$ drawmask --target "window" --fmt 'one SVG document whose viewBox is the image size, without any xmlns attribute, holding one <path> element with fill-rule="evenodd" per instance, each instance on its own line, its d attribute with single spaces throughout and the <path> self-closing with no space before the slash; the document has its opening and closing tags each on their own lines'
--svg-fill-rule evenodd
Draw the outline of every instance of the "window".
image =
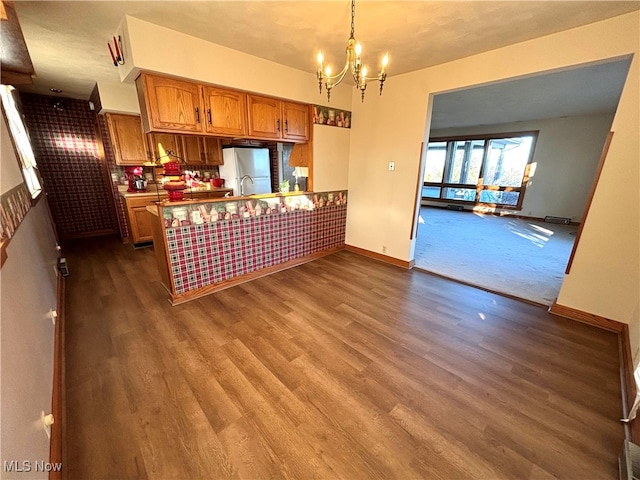
<svg viewBox="0 0 640 480">
<path fill-rule="evenodd" d="M 521 209 L 525 187 L 529 177 L 529 171 L 538 132 L 521 132 L 510 134 L 488 135 L 434 139 L 428 143 L 422 193 L 422 198 L 426 200 L 473 204 L 484 204 Z"/>
<path fill-rule="evenodd" d="M 37 170 L 37 166 L 34 153 L 27 133 L 26 128 L 14 95 L 18 95 L 14 87 L 6 85 L 0 85 L 0 96 L 9 128 L 19 160 L 25 182 L 33 200 L 42 192 L 41 182 Z"/>
</svg>

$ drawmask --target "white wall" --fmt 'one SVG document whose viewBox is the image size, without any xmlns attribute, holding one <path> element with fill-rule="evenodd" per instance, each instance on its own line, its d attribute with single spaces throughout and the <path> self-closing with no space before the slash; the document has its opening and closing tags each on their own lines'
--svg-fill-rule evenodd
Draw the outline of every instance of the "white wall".
<svg viewBox="0 0 640 480">
<path fill-rule="evenodd" d="M 159 26 L 127 16 L 120 26 L 129 61 L 119 68 L 124 87 L 135 94 L 135 87 L 132 83 L 141 70 L 153 71 L 211 84 L 313 104 L 327 105 L 326 96 L 319 94 L 315 75 L 288 67 Z M 314 189 L 319 191 L 346 188 L 348 180 L 349 129 L 314 126 L 314 134 L 319 141 L 314 141 Z M 139 109 L 124 106 L 132 97 L 121 89 L 109 88 L 104 97 L 99 86 L 104 111 L 126 111 L 127 107 L 131 113 L 139 113 Z M 351 87 L 344 85 L 332 91 L 331 105 L 337 108 L 351 110 Z"/>
<path fill-rule="evenodd" d="M 17 230 L 7 249 L 8 258 L 0 271 L 1 306 L 0 311 L 0 369 L 2 373 L 0 380 L 0 470 L 4 461 L 49 461 L 49 442 L 40 420 L 41 412 L 51 413 L 53 366 L 54 327 L 47 315 L 51 308 L 56 309 L 56 297 L 57 277 L 54 272 L 57 256 L 55 238 L 48 215 L 46 201 L 44 197 L 30 210 Z M 4 118 L 1 127 L 2 153 L 1 164 L 3 193 L 22 182 L 21 175 Z M 0 473 L 1 478 L 48 478 L 48 474 L 34 471 L 27 473 L 15 474 Z"/>
<path fill-rule="evenodd" d="M 314 125 L 313 141 L 314 153 L 314 168 L 313 187 L 315 191 L 323 191 L 343 189 L 348 189 L 350 129 L 336 127 L 324 125 Z"/>
<path fill-rule="evenodd" d="M 140 109 L 136 89 L 134 83 L 118 83 L 98 82 L 97 84 L 102 106 L 101 114 L 105 112 L 131 114 L 140 114 Z"/>
<path fill-rule="evenodd" d="M 577 222 L 581 221 L 597 168 L 605 140 L 612 124 L 613 114 L 565 117 L 478 127 L 452 128 L 431 131 L 430 137 L 530 131 L 539 130 L 533 158 L 535 173 L 527 185 L 522 210 L 514 213 L 541 218 L 547 216 L 567 217 Z M 434 202 L 428 204 L 443 205 Z"/>
<path fill-rule="evenodd" d="M 640 13 L 628 14 L 414 72 L 389 78 L 382 97 L 371 96 L 362 104 L 354 100 L 349 169 L 349 201 L 347 221 L 347 244 L 378 252 L 386 245 L 388 255 L 405 261 L 413 259 L 415 243 L 410 240 L 411 214 L 416 203 L 415 186 L 419 179 L 419 149 L 429 130 L 432 94 L 484 84 L 634 55 L 612 127 L 615 133 L 573 264 L 571 274 L 566 277 L 558 298 L 558 304 L 632 325 L 640 321 L 636 304 L 640 292 L 639 171 L 640 157 L 639 132 L 640 94 L 639 61 Z M 396 162 L 395 172 L 388 172 L 386 163 L 392 159 Z M 632 347 L 635 352 L 640 340 L 632 336 Z"/>
</svg>

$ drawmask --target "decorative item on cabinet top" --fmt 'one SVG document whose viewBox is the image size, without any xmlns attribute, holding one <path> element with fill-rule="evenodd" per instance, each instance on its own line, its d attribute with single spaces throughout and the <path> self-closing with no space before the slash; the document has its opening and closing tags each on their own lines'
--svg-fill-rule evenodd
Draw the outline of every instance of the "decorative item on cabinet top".
<svg viewBox="0 0 640 480">
<path fill-rule="evenodd" d="M 165 229 L 223 221 L 235 220 L 270 215 L 285 214 L 303 210 L 307 211 L 347 204 L 347 190 L 341 191 L 302 193 L 296 195 L 276 196 L 264 198 L 250 198 L 239 200 L 235 199 L 226 201 L 187 203 L 173 205 L 169 203 L 161 204 Z"/>
<path fill-rule="evenodd" d="M 351 112 L 331 107 L 317 105 L 313 105 L 313 123 L 318 124 L 334 126 L 344 128 L 351 128 Z"/>
</svg>

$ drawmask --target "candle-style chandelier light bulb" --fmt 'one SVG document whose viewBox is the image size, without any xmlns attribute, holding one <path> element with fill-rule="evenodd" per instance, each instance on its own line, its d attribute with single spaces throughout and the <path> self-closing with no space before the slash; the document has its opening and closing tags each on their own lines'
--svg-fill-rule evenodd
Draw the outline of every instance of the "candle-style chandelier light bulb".
<svg viewBox="0 0 640 480">
<path fill-rule="evenodd" d="M 383 86 L 387 76 L 386 70 L 389 60 L 388 51 L 382 59 L 380 72 L 374 77 L 367 77 L 368 70 L 363 66 L 361 58 L 362 50 L 362 46 L 355 38 L 355 0 L 351 0 L 351 30 L 350 35 L 346 49 L 346 61 L 343 69 L 335 75 L 331 75 L 332 71 L 329 66 L 324 67 L 324 56 L 321 50 L 317 53 L 318 66 L 317 75 L 320 94 L 322 91 L 323 81 L 327 92 L 327 98 L 330 102 L 331 89 L 342 82 L 347 72 L 350 71 L 354 80 L 356 88 L 360 89 L 362 102 L 363 101 L 368 80 L 377 80 L 380 84 L 380 95 L 382 94 Z"/>
</svg>

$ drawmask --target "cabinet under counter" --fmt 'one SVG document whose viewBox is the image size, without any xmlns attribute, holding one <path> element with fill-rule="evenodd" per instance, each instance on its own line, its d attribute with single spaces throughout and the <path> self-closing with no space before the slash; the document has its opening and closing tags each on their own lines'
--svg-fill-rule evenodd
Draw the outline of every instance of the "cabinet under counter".
<svg viewBox="0 0 640 480">
<path fill-rule="evenodd" d="M 167 192 L 157 185 L 152 184 L 147 191 L 139 192 L 128 192 L 124 186 L 119 193 L 125 212 L 125 217 L 129 233 L 128 240 L 135 246 L 140 246 L 149 245 L 153 240 L 151 217 L 147 209 L 148 206 L 152 206 L 157 202 L 167 200 L 168 196 Z M 215 198 L 223 197 L 227 194 L 233 193 L 233 190 L 228 188 L 207 188 L 202 187 L 185 190 L 185 196 L 190 197 L 196 200 L 207 200 Z"/>
<path fill-rule="evenodd" d="M 347 190 L 327 192 L 294 192 L 286 194 L 268 194 L 217 199 L 204 201 L 160 202 L 146 208 L 152 215 L 152 227 L 155 254 L 163 285 L 169 293 L 169 300 L 174 305 L 312 260 L 344 248 L 347 210 Z"/>
</svg>

